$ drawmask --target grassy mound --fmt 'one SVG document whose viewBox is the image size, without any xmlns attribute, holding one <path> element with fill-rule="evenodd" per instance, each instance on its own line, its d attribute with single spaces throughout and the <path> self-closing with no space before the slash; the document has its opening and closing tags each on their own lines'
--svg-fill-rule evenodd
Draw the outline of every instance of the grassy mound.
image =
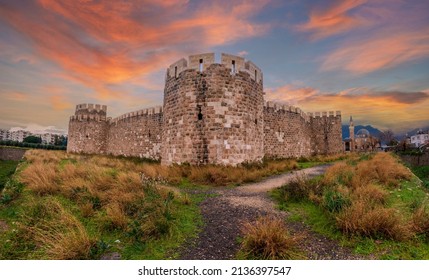
<svg viewBox="0 0 429 280">
<path fill-rule="evenodd" d="M 429 244 L 427 239 L 429 224 L 429 203 L 427 191 L 419 182 L 417 178 L 394 156 L 388 153 L 380 153 L 363 157 L 359 160 L 350 160 L 338 163 L 329 168 L 324 176 L 310 180 L 303 178 L 299 178 L 275 191 L 273 195 L 283 208 L 291 212 L 293 219 L 302 220 L 312 225 L 315 230 L 332 238 L 336 238 L 355 248 L 357 252 L 373 253 L 378 252 L 381 258 L 429 258 L 427 251 Z M 384 245 L 373 246 L 375 242 Z"/>
<path fill-rule="evenodd" d="M 26 162 L 14 179 L 8 182 L 0 198 L 0 219 L 6 221 L 10 229 L 0 233 L 0 240 L 3 245 L 0 250 L 0 259 L 93 259 L 102 258 L 113 253 L 118 254 L 123 258 L 167 258 L 170 250 L 180 245 L 185 239 L 195 232 L 199 221 L 198 209 L 195 203 L 196 198 L 183 193 L 178 189 L 169 186 L 162 180 L 146 176 L 141 172 L 147 168 L 145 163 L 140 163 L 130 160 L 98 156 L 71 155 L 60 151 L 45 151 L 31 150 L 26 153 Z"/>
</svg>

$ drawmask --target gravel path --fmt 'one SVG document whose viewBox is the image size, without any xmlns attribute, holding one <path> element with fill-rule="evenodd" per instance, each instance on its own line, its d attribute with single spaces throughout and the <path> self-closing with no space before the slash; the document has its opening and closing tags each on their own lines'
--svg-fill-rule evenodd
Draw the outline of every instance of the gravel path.
<svg viewBox="0 0 429 280">
<path fill-rule="evenodd" d="M 202 260 L 225 259 L 234 259 L 239 247 L 237 239 L 240 236 L 242 224 L 248 221 L 254 221 L 260 216 L 268 215 L 280 217 L 286 217 L 287 213 L 276 209 L 274 203 L 268 196 L 267 192 L 275 188 L 282 186 L 297 176 L 305 175 L 311 177 L 323 174 L 329 165 L 323 165 L 315 167 L 271 177 L 261 182 L 249 184 L 234 188 L 220 188 L 206 193 L 207 197 L 200 205 L 204 223 L 203 227 L 197 238 L 188 241 L 180 250 L 180 259 L 197 259 Z M 351 253 L 349 249 L 342 247 L 335 241 L 329 239 L 319 234 L 312 232 L 309 227 L 299 222 L 287 222 L 287 227 L 293 233 L 304 234 L 305 237 L 301 245 L 301 249 L 306 252 L 309 259 L 358 259 L 361 257 Z"/>
</svg>

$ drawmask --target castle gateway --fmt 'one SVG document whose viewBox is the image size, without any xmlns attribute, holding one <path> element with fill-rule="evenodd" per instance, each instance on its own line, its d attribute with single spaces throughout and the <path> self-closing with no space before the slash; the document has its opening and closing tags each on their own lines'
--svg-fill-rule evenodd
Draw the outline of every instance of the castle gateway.
<svg viewBox="0 0 429 280">
<path fill-rule="evenodd" d="M 214 52 L 189 56 L 188 60 L 182 59 L 173 64 L 167 69 L 164 93 L 164 106 L 144 109 L 122 115 L 113 119 L 107 116 L 107 106 L 92 104 L 81 104 L 76 106 L 75 115 L 70 117 L 67 151 L 76 153 L 105 154 L 150 158 L 160 160 L 162 164 L 169 165 L 175 163 L 236 165 L 245 162 L 261 161 L 263 157 L 292 158 L 323 154 L 333 154 L 342 152 L 341 113 L 332 111 L 306 114 L 298 108 L 264 101 L 263 82 L 263 73 L 259 67 L 241 57 L 222 53 L 220 63 L 215 63 Z"/>
</svg>

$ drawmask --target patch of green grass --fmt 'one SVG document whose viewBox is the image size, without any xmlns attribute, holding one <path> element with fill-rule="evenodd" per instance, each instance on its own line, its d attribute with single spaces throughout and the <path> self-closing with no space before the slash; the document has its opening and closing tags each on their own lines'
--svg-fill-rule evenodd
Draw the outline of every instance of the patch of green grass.
<svg viewBox="0 0 429 280">
<path fill-rule="evenodd" d="M 309 168 L 320 165 L 325 164 L 324 162 L 314 162 L 310 161 L 308 162 L 298 162 L 298 168 L 301 169 Z"/>
<path fill-rule="evenodd" d="M 192 195 L 190 199 L 194 202 L 181 208 L 180 214 L 175 218 L 174 225 L 170 234 L 159 239 L 153 239 L 146 242 L 138 242 L 125 244 L 122 251 L 123 259 L 146 259 L 150 260 L 171 259 L 175 259 L 179 257 L 178 247 L 188 239 L 196 237 L 199 229 L 202 225 L 202 220 L 197 203 L 204 199 L 199 195 Z"/>
<path fill-rule="evenodd" d="M 418 177 L 422 180 L 423 184 L 424 187 L 429 190 L 429 166 L 427 165 L 423 166 L 421 166 L 411 167 L 412 172 Z"/>
<path fill-rule="evenodd" d="M 19 161 L 5 160 L 0 160 L 0 192 L 4 187 L 4 186 L 7 181 L 14 173 Z"/>
</svg>

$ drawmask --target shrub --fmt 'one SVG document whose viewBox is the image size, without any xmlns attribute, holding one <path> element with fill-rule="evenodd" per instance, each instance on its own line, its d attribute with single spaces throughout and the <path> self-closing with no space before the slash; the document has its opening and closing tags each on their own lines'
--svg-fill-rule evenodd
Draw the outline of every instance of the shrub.
<svg viewBox="0 0 429 280">
<path fill-rule="evenodd" d="M 350 205 L 350 198 L 343 192 L 341 192 L 337 190 L 329 190 L 325 192 L 324 199 L 324 206 L 331 212 L 335 212 L 333 213 L 339 212 L 346 207 Z"/>
<path fill-rule="evenodd" d="M 381 204 L 385 204 L 386 201 L 388 196 L 388 192 L 384 189 L 378 185 L 372 184 L 367 184 L 369 185 L 364 185 L 360 187 L 353 190 L 352 195 L 354 200 L 362 200 L 368 202 L 366 203 Z"/>
<path fill-rule="evenodd" d="M 421 206 L 415 210 L 412 216 L 412 224 L 414 231 L 418 234 L 423 234 L 429 237 L 429 207 L 423 205 Z"/>
<path fill-rule="evenodd" d="M 341 162 L 335 164 L 327 169 L 324 176 L 323 182 L 325 185 L 329 185 L 334 186 L 339 184 L 342 185 L 350 185 L 351 182 L 353 177 L 354 171 L 354 167 L 346 164 L 347 163 Z"/>
<path fill-rule="evenodd" d="M 372 182 L 377 182 L 389 186 L 397 186 L 402 179 L 410 179 L 412 175 L 410 171 L 404 166 L 398 162 L 398 160 L 388 153 L 377 153 L 371 160 L 367 161 L 363 161 L 358 164 L 356 168 L 355 174 L 353 178 L 353 186 L 357 188 L 358 187 L 368 184 Z"/>
<path fill-rule="evenodd" d="M 318 181 L 313 179 L 311 180 L 304 176 L 296 176 L 293 180 L 288 183 L 280 188 L 280 195 L 285 201 L 289 200 L 294 201 L 300 201 L 309 199 L 315 195 L 321 195 L 323 192 L 323 187 Z"/>
<path fill-rule="evenodd" d="M 254 223 L 245 223 L 242 232 L 244 236 L 241 247 L 241 251 L 247 259 L 265 259 L 269 260 L 286 259 L 304 259 L 303 255 L 299 253 L 297 246 L 302 237 L 291 236 L 286 229 L 283 221 L 277 218 L 261 217 Z"/>
<path fill-rule="evenodd" d="M 410 228 L 401 218 L 395 209 L 390 208 L 386 208 L 380 205 L 373 206 L 373 205 L 364 200 L 358 200 L 352 202 L 351 206 L 346 208 L 337 215 L 336 218 L 338 227 L 346 234 L 351 235 L 358 235 L 377 238 L 383 237 L 390 238 L 397 240 L 405 240 L 410 238 L 412 233 Z"/>
</svg>

